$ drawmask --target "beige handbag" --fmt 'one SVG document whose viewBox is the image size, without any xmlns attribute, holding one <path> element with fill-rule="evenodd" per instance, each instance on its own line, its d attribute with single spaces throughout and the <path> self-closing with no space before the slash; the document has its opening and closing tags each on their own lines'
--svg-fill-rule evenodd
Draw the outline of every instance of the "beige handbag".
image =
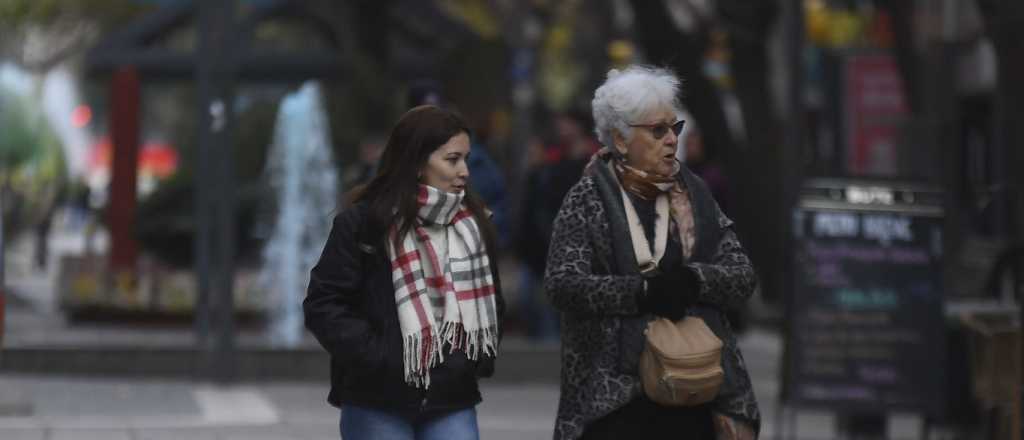
<svg viewBox="0 0 1024 440">
<path fill-rule="evenodd" d="M 649 323 L 646 332 L 646 343 L 639 362 L 639 370 L 645 394 L 653 401 L 667 406 L 694 406 L 714 400 L 724 379 L 724 372 L 721 367 L 722 343 L 700 317 L 687 317 L 676 322 L 661 317 Z M 656 212 L 654 253 L 640 227 L 639 218 L 624 189 L 622 194 L 626 217 L 637 263 L 642 273 L 655 268 L 665 252 L 668 233 L 670 210 L 669 196 L 663 194 L 657 197 L 655 204 Z"/>
<path fill-rule="evenodd" d="M 652 401 L 669 406 L 693 406 L 709 402 L 715 398 L 724 379 L 724 372 L 721 366 L 722 341 L 715 335 L 701 318 L 691 316 L 675 322 L 662 318 L 655 319 L 648 324 L 645 348 L 641 355 L 639 366 L 641 379 L 645 393 Z"/>
</svg>

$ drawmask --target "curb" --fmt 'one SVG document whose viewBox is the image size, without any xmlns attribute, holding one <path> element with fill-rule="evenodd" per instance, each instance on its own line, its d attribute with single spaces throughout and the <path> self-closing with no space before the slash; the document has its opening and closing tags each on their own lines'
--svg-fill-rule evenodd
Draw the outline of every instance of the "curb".
<svg viewBox="0 0 1024 440">
<path fill-rule="evenodd" d="M 315 381 L 329 381 L 329 356 L 322 349 L 239 349 L 235 351 L 233 366 L 234 374 L 224 374 L 225 365 L 216 365 L 213 360 L 215 353 L 188 348 L 91 347 L 45 348 L 18 347 L 0 350 L 0 372 L 111 377 L 181 378 L 202 379 L 226 376 L 238 381 L 282 380 Z M 501 382 L 534 383 L 558 383 L 559 351 L 546 348 L 535 348 L 522 344 L 509 344 L 513 347 L 503 347 L 493 380 Z"/>
</svg>

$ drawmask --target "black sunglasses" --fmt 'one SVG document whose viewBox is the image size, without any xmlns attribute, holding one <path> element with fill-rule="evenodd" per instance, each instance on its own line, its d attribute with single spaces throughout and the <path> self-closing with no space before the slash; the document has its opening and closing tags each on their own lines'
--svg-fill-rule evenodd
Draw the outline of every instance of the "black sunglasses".
<svg viewBox="0 0 1024 440">
<path fill-rule="evenodd" d="M 677 136 L 679 136 L 685 124 L 685 120 L 680 120 L 671 124 L 662 123 L 652 124 L 630 124 L 629 127 L 642 127 L 650 129 L 654 139 L 658 140 L 665 136 L 670 129 Z"/>
</svg>

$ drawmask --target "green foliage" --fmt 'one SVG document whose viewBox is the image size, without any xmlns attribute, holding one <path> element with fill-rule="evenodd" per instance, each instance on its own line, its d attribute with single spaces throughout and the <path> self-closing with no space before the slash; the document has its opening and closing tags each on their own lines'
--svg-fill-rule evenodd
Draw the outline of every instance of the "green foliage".
<svg viewBox="0 0 1024 440">
<path fill-rule="evenodd" d="M 48 136 L 44 129 L 45 125 L 40 116 L 31 114 L 25 99 L 10 93 L 0 92 L 0 172 L 6 176 L 9 171 L 14 169 L 31 159 L 42 149 L 43 143 L 53 136 Z"/>
<path fill-rule="evenodd" d="M 0 26 L 12 26 L 30 24 L 48 26 L 64 20 L 73 21 L 89 21 L 103 26 L 107 26 L 122 22 L 152 7 L 133 0 L 2 0 L 0 4 Z"/>
<path fill-rule="evenodd" d="M 4 191 L 4 202 L 2 212 L 4 216 L 4 234 L 14 234 L 26 225 L 37 222 L 49 213 L 57 200 L 66 179 L 64 156 L 61 143 L 33 101 L 0 89 L 0 191 Z"/>
</svg>

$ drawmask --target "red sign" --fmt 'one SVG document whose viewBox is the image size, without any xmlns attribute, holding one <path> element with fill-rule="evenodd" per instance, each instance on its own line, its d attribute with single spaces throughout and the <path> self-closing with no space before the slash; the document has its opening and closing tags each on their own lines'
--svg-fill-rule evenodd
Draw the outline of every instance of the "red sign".
<svg viewBox="0 0 1024 440">
<path fill-rule="evenodd" d="M 142 146 L 138 154 L 138 172 L 143 175 L 151 175 L 157 178 L 162 179 L 169 177 L 176 172 L 179 164 L 179 158 L 176 148 L 169 144 L 153 141 L 147 141 Z M 109 173 L 112 159 L 112 145 L 109 137 L 103 137 L 91 146 L 88 157 L 89 173 Z"/>
<path fill-rule="evenodd" d="M 846 58 L 844 67 L 846 152 L 847 170 L 851 175 L 891 176 L 897 173 L 897 145 L 900 125 L 908 113 L 902 83 L 894 57 L 884 54 L 852 55 Z"/>
</svg>

